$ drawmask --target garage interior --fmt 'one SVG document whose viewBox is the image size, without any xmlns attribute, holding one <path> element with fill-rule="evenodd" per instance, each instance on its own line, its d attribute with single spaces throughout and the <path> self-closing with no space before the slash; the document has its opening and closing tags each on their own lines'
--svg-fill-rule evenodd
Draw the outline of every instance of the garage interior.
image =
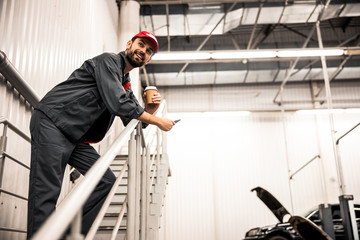
<svg viewBox="0 0 360 240">
<path fill-rule="evenodd" d="M 226 240 L 245 239 L 250 230 L 276 224 L 280 221 L 259 198 L 253 189 L 265 189 L 273 195 L 291 215 L 302 215 L 312 209 L 326 206 L 322 214 L 329 214 L 327 205 L 340 204 L 345 216 L 341 221 L 343 238 L 335 237 L 331 219 L 324 217 L 331 226 L 322 226 L 333 239 L 359 239 L 355 229 L 360 217 L 353 214 L 360 203 L 360 179 L 358 175 L 360 151 L 358 146 L 360 129 L 360 3 L 356 0 L 269 0 L 265 1 L 197 0 L 150 0 L 128 1 L 114 0 L 85 2 L 68 0 L 62 2 L 44 0 L 34 3 L 17 0 L 0 0 L 0 49 L 5 55 L 1 55 L 0 67 L 3 72 L 3 59 L 8 59 L 39 98 L 59 82 L 63 81 L 85 60 L 104 52 L 116 52 L 124 50 L 120 27 L 137 23 L 140 29 L 130 29 L 131 36 L 140 30 L 154 33 L 159 43 L 159 50 L 150 63 L 140 69 L 138 74 L 131 77 L 138 99 L 146 86 L 155 85 L 165 101 L 167 118 L 181 120 L 166 135 L 170 174 L 168 178 L 156 239 L 186 240 Z M 21 216 L 26 209 L 27 181 L 28 171 L 8 163 L 4 152 L 16 155 L 25 166 L 29 166 L 29 143 L 25 142 L 21 152 L 16 146 L 19 141 L 10 130 L 6 151 L 1 148 L 2 158 L 0 185 L 0 239 L 25 239 L 26 220 Z M 26 134 L 33 106 L 1 71 L 0 110 L 1 120 L 6 119 Z M 101 154 L 124 128 L 119 120 L 103 145 L 95 145 Z M 14 189 L 20 200 L 8 195 L 8 189 Z M 3 133 L 6 127 L 1 124 L 0 129 Z"/>
</svg>

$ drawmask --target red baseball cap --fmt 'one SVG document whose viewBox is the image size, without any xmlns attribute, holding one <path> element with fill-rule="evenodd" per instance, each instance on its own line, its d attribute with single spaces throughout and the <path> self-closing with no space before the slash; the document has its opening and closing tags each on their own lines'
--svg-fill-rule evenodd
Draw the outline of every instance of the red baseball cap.
<svg viewBox="0 0 360 240">
<path fill-rule="evenodd" d="M 157 53 L 159 48 L 158 46 L 158 42 L 156 38 L 153 34 L 146 31 L 141 31 L 143 32 L 140 32 L 134 36 L 133 37 L 132 39 L 140 37 L 149 39 L 152 43 L 153 44 L 155 49 L 154 48 L 155 53 Z"/>
</svg>

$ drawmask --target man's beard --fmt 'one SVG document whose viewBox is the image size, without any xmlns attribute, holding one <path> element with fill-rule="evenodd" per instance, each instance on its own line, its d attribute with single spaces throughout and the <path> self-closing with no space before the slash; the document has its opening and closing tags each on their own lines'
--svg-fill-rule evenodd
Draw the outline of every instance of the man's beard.
<svg viewBox="0 0 360 240">
<path fill-rule="evenodd" d="M 140 67 L 144 65 L 145 63 L 144 61 L 140 62 L 139 62 L 135 60 L 135 56 L 136 52 L 132 51 L 129 48 L 126 55 L 126 57 L 127 59 L 130 64 L 131 65 L 135 68 L 136 67 Z"/>
</svg>

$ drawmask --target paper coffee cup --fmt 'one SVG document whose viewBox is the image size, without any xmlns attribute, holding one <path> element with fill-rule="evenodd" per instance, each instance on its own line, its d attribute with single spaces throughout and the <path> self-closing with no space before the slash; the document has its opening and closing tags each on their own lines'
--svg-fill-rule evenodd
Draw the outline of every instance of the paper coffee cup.
<svg viewBox="0 0 360 240">
<path fill-rule="evenodd" d="M 157 88 L 154 86 L 150 86 L 146 87 L 144 91 L 146 92 L 146 103 L 149 104 L 154 104 L 152 98 L 154 94 L 158 92 Z"/>
</svg>

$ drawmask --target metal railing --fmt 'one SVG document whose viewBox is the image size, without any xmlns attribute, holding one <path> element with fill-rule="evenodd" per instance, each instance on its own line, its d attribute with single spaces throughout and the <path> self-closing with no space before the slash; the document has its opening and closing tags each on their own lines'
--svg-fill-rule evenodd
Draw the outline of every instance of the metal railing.
<svg viewBox="0 0 360 240">
<path fill-rule="evenodd" d="M 341 140 L 346 136 L 360 125 L 360 123 L 357 124 L 341 136 L 336 140 L 337 156 L 338 160 L 337 164 L 337 168 L 339 179 L 340 190 L 343 195 L 346 194 L 346 187 L 344 183 L 344 179 L 342 166 L 340 153 L 339 149 L 339 145 L 340 141 Z"/>
<path fill-rule="evenodd" d="M 294 176 L 298 173 L 313 161 L 317 159 L 318 158 L 320 158 L 320 155 L 317 155 L 315 156 L 300 167 L 289 176 L 290 181 L 293 177 Z"/>
<path fill-rule="evenodd" d="M 58 239 L 66 230 L 68 226 L 72 223 L 72 231 L 68 239 L 84 239 L 80 232 L 81 216 L 82 207 L 124 144 L 128 141 L 129 145 L 128 150 L 128 162 L 121 171 L 124 172 L 128 164 L 128 182 L 127 204 L 122 205 L 127 207 L 127 226 L 126 239 L 140 239 L 140 231 L 141 233 L 141 239 L 148 239 L 146 235 L 150 198 L 150 187 L 152 184 L 150 181 L 150 158 L 152 145 L 156 138 L 156 166 L 157 177 L 160 177 L 160 155 L 166 155 L 166 136 L 165 132 L 160 139 L 160 130 L 157 130 L 156 136 L 152 138 L 152 130 L 157 127 L 150 124 L 148 134 L 145 139 L 145 137 L 139 120 L 133 119 L 114 142 L 103 156 L 101 156 L 80 182 L 75 186 L 73 190 L 63 201 L 33 237 L 34 240 L 50 239 Z M 116 182 L 98 215 L 98 216 L 85 239 L 93 239 L 107 208 L 110 203 L 116 189 Z M 162 102 L 156 114 L 165 114 L 165 101 Z M 116 225 L 120 224 L 125 209 L 122 209 Z M 117 183 L 121 181 L 122 174 L 120 173 L 116 181 Z M 117 227 L 115 225 L 113 236 L 116 236 Z M 168 164 L 166 168 L 168 171 Z"/>
<path fill-rule="evenodd" d="M 352 239 L 357 240 L 359 239 L 359 236 L 357 224 L 354 207 L 354 205 L 351 201 L 353 200 L 353 195 L 347 194 L 345 181 L 344 180 L 344 176 L 339 145 L 340 141 L 341 140 L 360 125 L 360 122 L 353 127 L 341 136 L 336 140 L 337 158 L 338 159 L 337 164 L 337 168 L 339 179 L 339 185 L 341 194 L 339 197 L 341 213 L 342 217 L 342 221 L 344 228 L 344 232 L 345 238 L 352 240 Z"/>
<path fill-rule="evenodd" d="M 31 86 L 26 82 L 18 71 L 14 66 L 9 60 L 4 52 L 0 50 L 0 69 L 1 79 L 5 79 L 24 99 L 33 109 L 40 102 L 40 98 Z M 4 165 L 5 159 L 8 159 L 27 169 L 31 167 L 25 164 L 11 156 L 6 152 L 7 137 L 6 134 L 8 128 L 15 132 L 18 135 L 30 143 L 31 141 L 30 137 L 16 127 L 11 123 L 4 117 L 0 117 L 0 124 L 4 124 L 3 133 L 0 140 L 0 151 L 1 155 L 0 162 L 0 195 L 2 192 L 15 197 L 27 201 L 27 197 L 22 196 L 17 194 L 11 190 L 7 190 L 2 188 L 3 175 L 4 171 Z M 0 227 L 0 230 L 5 231 L 18 232 L 27 233 L 26 229 L 24 230 L 12 228 L 4 227 Z M 68 187 L 72 185 L 69 180 Z"/>
<path fill-rule="evenodd" d="M 30 103 L 32 107 L 36 106 L 40 100 L 40 98 L 29 84 L 25 81 L 17 70 L 10 61 L 9 61 L 4 52 L 0 50 L 0 72 L 11 84 L 24 98 L 24 99 Z"/>
<path fill-rule="evenodd" d="M 7 130 L 9 129 L 11 130 L 26 141 L 30 143 L 31 141 L 30 137 L 27 135 L 6 119 L 4 117 L 0 117 L 0 124 L 3 124 L 3 132 L 1 137 L 0 138 L 0 151 L 1 155 L 0 160 L 0 194 L 4 193 L 13 196 L 13 197 L 27 201 L 27 197 L 22 196 L 10 190 L 4 189 L 2 188 L 4 169 L 5 161 L 6 159 L 14 162 L 18 165 L 23 167 L 29 170 L 31 168 L 30 167 L 6 152 L 7 138 Z M 28 231 L 22 229 L 18 229 L 5 227 L 0 227 L 0 230 L 25 233 Z"/>
<path fill-rule="evenodd" d="M 354 199 L 352 195 L 345 195 L 346 191 L 346 186 L 344 180 L 343 168 L 342 168 L 340 152 L 339 147 L 340 140 L 341 140 L 360 125 L 360 122 L 353 127 L 341 136 L 336 140 L 337 156 L 338 161 L 336 166 L 338 174 L 341 194 L 339 197 L 342 220 L 342 223 L 344 227 L 344 233 L 346 239 L 353 239 L 357 240 L 359 237 L 354 207 L 353 203 L 348 202 Z M 293 177 L 307 166 L 312 162 L 317 159 L 321 160 L 320 155 L 316 155 L 291 174 L 289 177 L 289 181 L 293 180 Z M 327 198 L 325 206 L 327 209 Z M 330 229 L 333 229 L 332 225 Z M 323 178 L 323 183 L 325 180 Z M 324 188 L 326 186 L 321 186 Z"/>
</svg>

